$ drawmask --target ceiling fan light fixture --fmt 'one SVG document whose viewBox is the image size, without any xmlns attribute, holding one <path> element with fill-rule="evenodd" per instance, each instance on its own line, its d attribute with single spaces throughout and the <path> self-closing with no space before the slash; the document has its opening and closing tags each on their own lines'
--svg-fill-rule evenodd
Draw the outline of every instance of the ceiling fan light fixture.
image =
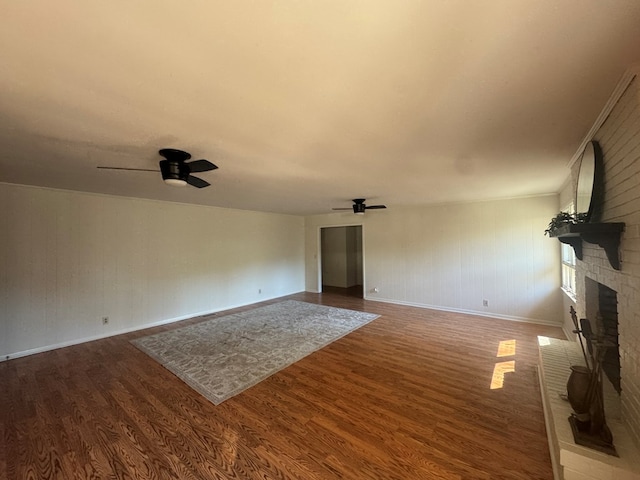
<svg viewBox="0 0 640 480">
<path fill-rule="evenodd" d="M 159 164 L 163 180 L 167 184 L 173 186 L 185 186 L 187 183 L 188 169 L 185 168 L 184 162 L 173 160 L 161 160 Z"/>
<path fill-rule="evenodd" d="M 165 178 L 164 181 L 166 184 L 177 187 L 183 187 L 187 185 L 187 183 L 185 180 L 178 178 Z"/>
</svg>

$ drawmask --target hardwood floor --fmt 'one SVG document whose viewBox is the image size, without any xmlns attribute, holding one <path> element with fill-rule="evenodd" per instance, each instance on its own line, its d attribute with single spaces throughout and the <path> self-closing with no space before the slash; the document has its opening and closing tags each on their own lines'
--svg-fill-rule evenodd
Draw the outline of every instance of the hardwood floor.
<svg viewBox="0 0 640 480">
<path fill-rule="evenodd" d="M 520 479 L 553 479 L 535 366 L 537 362 L 536 335 L 564 338 L 561 329 L 373 302 L 332 294 L 296 294 L 288 298 L 377 313 L 381 317 L 216 407 L 128 342 L 134 338 L 200 321 L 195 319 L 0 363 L 0 479 L 359 479 Z M 505 374 L 503 388 L 489 389 L 496 363 L 515 360 L 515 372 Z M 500 341 L 515 340 L 516 354 L 497 358 Z"/>
</svg>

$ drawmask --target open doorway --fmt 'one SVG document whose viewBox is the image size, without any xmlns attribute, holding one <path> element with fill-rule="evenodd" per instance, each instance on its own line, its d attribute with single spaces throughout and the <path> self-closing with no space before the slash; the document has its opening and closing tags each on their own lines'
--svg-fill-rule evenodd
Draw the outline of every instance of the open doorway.
<svg viewBox="0 0 640 480">
<path fill-rule="evenodd" d="M 363 257 L 362 226 L 353 226 L 325 227 L 321 228 L 321 284 L 322 292 L 328 292 L 363 298 Z"/>
</svg>

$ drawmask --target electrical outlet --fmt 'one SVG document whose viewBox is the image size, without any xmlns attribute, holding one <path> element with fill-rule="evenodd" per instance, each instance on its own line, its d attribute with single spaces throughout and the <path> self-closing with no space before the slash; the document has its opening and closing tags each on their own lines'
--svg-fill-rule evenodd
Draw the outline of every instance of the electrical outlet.
<svg viewBox="0 0 640 480">
<path fill-rule="evenodd" d="M 107 325 L 109 322 L 109 318 L 108 316 L 104 316 L 103 318 L 102 316 L 102 323 L 103 325 Z"/>
<path fill-rule="evenodd" d="M 258 293 L 261 294 L 262 293 L 262 289 L 258 289 Z"/>
<path fill-rule="evenodd" d="M 488 307 L 489 303 L 488 300 L 484 299 L 486 300 L 483 300 L 483 305 L 484 307 Z"/>
</svg>

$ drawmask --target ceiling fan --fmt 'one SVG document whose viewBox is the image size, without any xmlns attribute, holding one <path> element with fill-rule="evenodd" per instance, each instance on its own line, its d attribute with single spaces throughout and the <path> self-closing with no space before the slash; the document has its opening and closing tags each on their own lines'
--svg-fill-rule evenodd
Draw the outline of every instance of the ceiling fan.
<svg viewBox="0 0 640 480">
<path fill-rule="evenodd" d="M 354 214 L 364 215 L 365 210 L 372 209 L 384 209 L 388 208 L 384 205 L 367 205 L 364 203 L 366 199 L 352 199 L 353 203 L 354 203 L 352 207 L 338 208 L 333 208 L 333 210 L 348 210 L 353 209 Z"/>
<path fill-rule="evenodd" d="M 97 168 L 102 169 L 160 172 L 165 183 L 175 186 L 184 186 L 188 184 L 197 188 L 209 187 L 210 183 L 198 177 L 192 176 L 191 173 L 204 172 L 214 170 L 218 168 L 216 165 L 204 159 L 187 162 L 191 157 L 189 153 L 180 150 L 167 148 L 159 150 L 159 154 L 166 159 L 159 161 L 160 170 L 135 168 L 113 167 L 98 166 Z"/>
</svg>

